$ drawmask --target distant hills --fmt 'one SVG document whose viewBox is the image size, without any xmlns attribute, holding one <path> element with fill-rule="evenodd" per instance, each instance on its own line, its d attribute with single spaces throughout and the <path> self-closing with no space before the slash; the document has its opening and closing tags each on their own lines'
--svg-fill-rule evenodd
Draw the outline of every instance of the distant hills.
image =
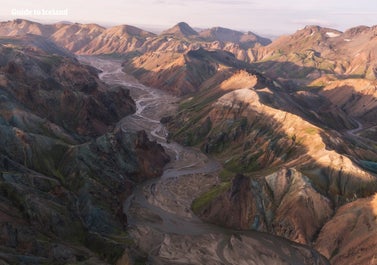
<svg viewBox="0 0 377 265">
<path fill-rule="evenodd" d="M 244 33 L 242 32 L 229 29 L 220 27 L 217 27 L 205 30 L 204 30 L 199 33 L 200 36 L 207 41 L 213 41 L 232 42 L 240 44 L 244 44 L 247 48 L 248 44 L 252 46 L 253 43 L 259 43 L 264 46 L 270 44 L 271 40 L 259 36 L 249 31 L 250 32 Z"/>
<path fill-rule="evenodd" d="M 171 28 L 162 32 L 161 35 L 171 35 L 179 37 L 185 37 L 198 36 L 198 32 L 197 32 L 186 23 L 185 22 L 181 22 Z"/>
<path fill-rule="evenodd" d="M 203 33 L 198 33 L 186 23 L 182 22 L 167 30 L 158 35 L 143 30 L 129 25 L 121 25 L 113 27 L 107 29 L 96 24 L 60 23 L 45 25 L 27 20 L 17 19 L 17 20 L 0 23 L 0 35 L 5 36 L 12 36 L 26 34 L 33 34 L 42 36 L 51 40 L 64 47 L 70 51 L 79 54 L 98 54 L 125 53 L 137 50 L 144 51 L 149 51 L 149 44 L 152 42 L 156 43 L 157 41 L 167 49 L 166 45 L 167 37 L 173 37 L 180 41 L 193 41 L 201 43 L 202 46 L 209 46 L 213 42 L 222 42 L 224 46 L 228 43 L 243 44 L 244 48 L 249 48 L 258 44 L 265 45 L 271 42 L 269 40 L 258 36 L 250 32 L 244 34 L 240 32 L 222 28 L 221 32 L 215 29 L 203 31 Z M 152 50 L 157 49 L 154 45 Z"/>
<path fill-rule="evenodd" d="M 245 33 L 220 27 L 211 28 L 197 32 L 185 22 L 181 22 L 157 35 L 130 25 L 123 25 L 107 28 L 102 27 L 96 24 L 61 23 L 46 25 L 26 20 L 17 19 L 17 20 L 0 23 L 0 36 L 13 36 L 27 34 L 35 34 L 46 38 L 76 54 L 124 54 L 135 53 L 142 54 L 149 52 L 173 51 L 181 54 L 200 47 L 209 50 L 222 50 L 231 52 L 240 60 L 250 63 L 269 62 L 260 64 L 260 69 L 272 75 L 279 75 L 280 80 L 291 75 L 298 77 L 311 72 L 311 78 L 301 78 L 304 83 L 319 75 L 318 70 L 341 75 L 365 77 L 369 79 L 375 79 L 377 74 L 377 53 L 375 47 L 377 43 L 376 32 L 376 27 L 361 26 L 342 32 L 332 29 L 315 26 L 309 26 L 293 34 L 281 37 L 273 41 L 250 32 Z M 286 65 L 281 69 L 277 68 L 284 62 L 289 62 L 301 68 L 301 73 L 297 75 L 293 65 Z"/>
</svg>

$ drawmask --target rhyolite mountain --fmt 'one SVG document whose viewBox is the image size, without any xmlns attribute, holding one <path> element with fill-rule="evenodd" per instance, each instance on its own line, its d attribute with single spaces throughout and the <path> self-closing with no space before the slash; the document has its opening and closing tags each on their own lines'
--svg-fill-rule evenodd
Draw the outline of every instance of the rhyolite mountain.
<svg viewBox="0 0 377 265">
<path fill-rule="evenodd" d="M 241 44 L 244 47 L 253 47 L 253 45 L 259 44 L 263 46 L 270 44 L 271 40 L 259 36 L 249 31 L 245 33 L 221 27 L 216 27 L 208 29 L 199 32 L 200 36 L 207 41 L 213 41 L 232 42 L 237 44 Z"/>
<path fill-rule="evenodd" d="M 147 38 L 155 35 L 132 26 L 124 25 L 117 26 L 107 29 L 96 24 L 83 24 L 75 23 L 73 24 L 59 23 L 49 25 L 45 25 L 26 20 L 17 19 L 17 20 L 0 23 L 0 35 L 5 36 L 13 36 L 27 34 L 33 34 L 42 36 L 51 40 L 70 51 L 74 53 L 87 54 L 98 54 L 123 53 L 128 52 L 140 47 Z"/>
<path fill-rule="evenodd" d="M 185 22 L 181 22 L 171 28 L 162 32 L 161 35 L 168 35 L 185 38 L 189 38 L 193 36 L 198 36 L 198 32 L 197 32 L 186 23 Z"/>
<path fill-rule="evenodd" d="M 218 33 L 215 29 L 208 31 L 213 34 L 208 35 L 204 30 L 203 37 L 186 23 L 181 22 L 158 35 L 143 30 L 129 25 L 122 25 L 106 28 L 100 26 L 96 24 L 60 23 L 45 25 L 27 20 L 17 19 L 12 21 L 0 22 L 0 35 L 5 36 L 11 36 L 27 34 L 31 34 L 40 35 L 51 40 L 70 51 L 77 54 L 129 54 L 133 55 L 147 52 L 162 51 L 171 51 L 186 52 L 195 47 L 201 47 L 209 49 L 221 49 L 233 52 L 241 59 L 248 59 L 254 56 L 251 47 L 269 44 L 269 40 L 250 32 L 246 33 L 220 28 L 226 33 Z M 236 35 L 236 38 L 225 37 L 225 35 Z"/>
<path fill-rule="evenodd" d="M 114 263 L 123 256 L 127 257 L 128 249 L 131 245 L 125 229 L 126 219 L 122 211 L 123 200 L 130 194 L 134 185 L 148 178 L 160 176 L 163 167 L 169 159 L 161 146 L 148 140 L 145 132 L 132 133 L 113 128 L 119 120 L 135 111 L 135 104 L 125 87 L 109 87 L 99 80 L 97 70 L 80 64 L 73 55 L 40 36 L 26 35 L 22 36 L 0 38 L 0 225 L 1 258 L 1 264 L 63 264 L 72 263 L 99 264 Z"/>
<path fill-rule="evenodd" d="M 323 74 L 327 74 L 331 73 L 345 77 L 357 77 L 375 80 L 376 76 L 375 70 L 376 66 L 375 61 L 377 55 L 374 48 L 377 41 L 376 35 L 377 27 L 371 27 L 361 26 L 342 32 L 332 29 L 315 26 L 308 26 L 291 35 L 280 37 L 268 46 L 261 48 L 258 52 L 258 60 L 270 62 L 274 67 L 274 62 L 289 62 L 303 68 L 300 76 L 292 72 L 292 79 L 303 77 L 302 78 L 308 77 L 309 81 Z M 281 69 L 277 74 L 283 77 L 283 73 L 288 74 L 293 69 Z M 270 72 L 279 70 L 275 68 Z"/>
<path fill-rule="evenodd" d="M 344 32 L 317 26 L 308 26 L 291 35 L 281 37 L 272 42 L 252 34 L 217 28 L 197 32 L 185 23 L 180 23 L 158 36 L 130 26 L 122 26 L 106 29 L 97 25 L 63 24 L 44 25 L 22 20 L 1 23 L 0 34 L 10 36 L 31 33 L 43 36 L 72 52 L 80 54 L 120 54 L 126 58 L 123 64 L 125 71 L 133 75 L 143 83 L 182 96 L 179 111 L 163 120 L 169 129 L 170 138 L 186 145 L 198 147 L 221 162 L 223 166 L 218 183 L 193 201 L 192 209 L 203 220 L 236 229 L 265 231 L 314 248 L 330 260 L 331 264 L 372 264 L 376 261 L 377 208 L 375 196 L 377 189 L 377 138 L 376 27 L 355 27 Z M 89 168 L 99 169 L 103 166 L 92 163 L 94 156 L 86 157 L 87 150 L 97 150 L 104 161 L 114 155 L 135 155 L 142 160 L 141 149 L 164 153 L 157 145 L 148 141 L 142 134 L 130 136 L 121 131 L 111 131 L 104 134 L 105 128 L 117 120 L 106 120 L 106 106 L 103 102 L 99 81 L 93 77 L 94 83 L 79 78 L 77 89 L 86 96 L 88 92 L 93 97 L 86 106 L 91 107 L 92 102 L 104 108 L 100 117 L 91 117 L 87 123 L 76 122 L 68 123 L 55 116 L 53 111 L 39 121 L 26 122 L 25 118 L 3 118 L 9 123 L 23 131 L 33 130 L 33 136 L 47 132 L 34 125 L 48 126 L 48 137 L 59 140 L 58 146 L 69 144 L 68 153 L 62 148 L 66 162 L 75 161 L 72 171 L 68 170 L 63 162 L 57 164 L 52 154 L 42 165 L 33 165 L 34 153 L 46 155 L 48 148 L 36 152 L 26 144 L 39 146 L 50 141 L 27 137 L 12 131 L 23 144 L 9 145 L 16 158 L 12 158 L 19 164 L 54 179 L 81 177 L 78 185 L 85 187 L 93 185 L 105 185 Z M 26 82 L 23 74 L 32 70 L 39 79 L 44 77 L 33 62 L 27 62 L 28 71 L 22 71 L 11 63 L 3 63 L 6 75 L 15 74 Z M 114 153 L 102 153 L 111 149 L 103 148 L 104 142 L 111 144 L 114 138 L 132 145 L 128 137 L 141 137 L 143 146 L 125 146 Z M 126 95 L 116 99 L 122 89 L 115 87 L 110 100 L 116 105 L 107 110 L 114 113 L 121 104 L 123 109 L 119 116 L 132 112 L 132 105 L 115 101 L 128 99 Z M 57 67 L 47 67 L 52 70 L 52 76 L 59 84 L 76 78 Z M 15 201 L 21 212 L 27 199 L 10 197 L 7 186 L 3 193 L 7 200 L 4 207 Z M 78 66 L 72 68 L 95 77 L 95 69 Z M 42 47 L 48 46 L 61 56 L 67 52 L 47 41 Z M 110 249 L 117 250 L 115 254 L 106 248 L 105 257 L 109 260 L 121 252 L 110 243 Z M 84 190 L 62 185 L 66 192 L 75 196 Z M 22 108 L 28 108 L 27 93 L 20 98 L 15 97 Z M 91 230 L 108 239 L 113 235 L 94 226 Z M 90 205 L 95 205 L 99 192 L 88 193 Z M 6 88 L 11 79 L 2 75 L 1 84 Z M 88 178 L 74 172 L 85 167 Z M 11 45 L 19 36 L 6 43 L 7 49 L 15 49 Z M 143 175 L 134 173 L 129 176 L 140 181 Z M 84 240 L 85 249 L 97 252 Z M 14 246 L 12 236 L 7 236 L 8 245 Z M 43 61 L 39 55 L 29 61 Z M 9 167 L 9 160 L 3 160 L 4 167 Z M 26 49 L 30 57 L 35 48 Z M 118 183 L 109 171 L 109 178 Z M 35 112 L 36 117 L 47 112 Z M 89 116 L 85 112 L 76 118 Z M 47 62 L 56 64 L 49 56 Z M 164 165 L 165 158 L 157 163 Z M 90 137 L 96 141 L 85 142 Z M 29 228 L 33 231 L 42 231 L 35 228 Z M 11 227 L 6 231 L 16 231 Z M 84 185 L 89 179 L 91 184 Z M 24 146 L 18 149 L 13 146 Z"/>
</svg>

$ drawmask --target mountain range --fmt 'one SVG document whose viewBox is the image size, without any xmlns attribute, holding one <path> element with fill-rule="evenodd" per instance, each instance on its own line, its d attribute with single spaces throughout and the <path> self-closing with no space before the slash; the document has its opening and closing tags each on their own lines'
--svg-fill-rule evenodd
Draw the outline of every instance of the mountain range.
<svg viewBox="0 0 377 265">
<path fill-rule="evenodd" d="M 34 263 L 56 261 L 65 253 L 71 253 L 67 259 L 98 260 L 114 263 L 123 253 L 120 249 L 125 243 L 117 241 L 115 234 L 124 230 L 119 200 L 129 195 L 134 184 L 160 175 L 169 158 L 161 146 L 148 140 L 145 134 L 125 132 L 113 127 L 121 118 L 134 112 L 136 106 L 125 87 L 108 87 L 98 78 L 98 70 L 80 64 L 74 55 L 99 55 L 122 60 L 124 71 L 138 79 L 143 84 L 163 90 L 180 97 L 178 112 L 162 119 L 169 130 L 169 139 L 200 149 L 220 162 L 223 168 L 219 175 L 219 183 L 193 200 L 192 209 L 202 220 L 233 229 L 263 231 L 310 247 L 323 254 L 333 265 L 372 264 L 377 260 L 377 118 L 377 27 L 358 26 L 344 32 L 312 25 L 272 41 L 250 32 L 246 33 L 219 27 L 196 31 L 186 23 L 181 22 L 157 35 L 129 25 L 105 28 L 95 24 L 60 23 L 45 25 L 25 20 L 0 22 L 0 107 L 2 176 L 0 190 L 2 214 L 0 220 L 3 230 L 0 239 L 4 246 L 1 251 L 12 264 L 23 261 L 25 254 L 33 257 Z M 77 237 L 63 237 L 68 230 Z M 128 164 L 129 153 L 137 159 Z M 153 173 L 148 170 L 151 166 L 158 169 Z M 104 172 L 105 180 L 97 173 Z"/>
</svg>

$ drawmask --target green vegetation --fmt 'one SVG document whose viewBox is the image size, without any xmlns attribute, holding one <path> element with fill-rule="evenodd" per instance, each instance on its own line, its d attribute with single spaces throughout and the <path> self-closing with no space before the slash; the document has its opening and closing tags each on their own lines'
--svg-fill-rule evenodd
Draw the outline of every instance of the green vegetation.
<svg viewBox="0 0 377 265">
<path fill-rule="evenodd" d="M 257 161 L 259 157 L 263 156 L 263 152 L 264 151 L 260 150 L 257 152 L 252 154 L 248 154 L 244 153 L 242 157 L 234 157 L 231 159 L 225 162 L 224 167 L 229 171 L 236 173 L 249 173 L 260 169 L 260 167 Z"/>
<path fill-rule="evenodd" d="M 212 201 L 220 195 L 230 188 L 231 184 L 230 180 L 229 182 L 224 182 L 212 188 L 212 189 L 205 193 L 200 196 L 194 200 L 191 206 L 193 211 L 197 214 L 198 213 L 204 208 Z"/>
<path fill-rule="evenodd" d="M 219 172 L 219 176 L 222 182 L 226 182 L 231 180 L 234 176 L 234 172 L 231 171 L 227 169 L 223 169 L 223 170 Z"/>
<path fill-rule="evenodd" d="M 319 133 L 318 129 L 314 127 L 307 127 L 309 128 L 305 128 L 305 133 L 309 134 L 310 135 L 315 135 Z"/>
<path fill-rule="evenodd" d="M 61 56 L 55 55 L 46 55 L 48 56 L 41 57 L 41 61 L 46 64 L 45 68 L 46 67 L 56 66 L 63 62 L 63 58 Z"/>
<path fill-rule="evenodd" d="M 194 112 L 198 112 L 202 110 L 206 107 L 211 103 L 215 102 L 218 99 L 226 93 L 222 91 L 218 91 L 218 92 L 211 95 L 205 95 L 201 94 L 190 100 L 187 100 L 180 104 L 179 108 L 181 111 L 186 110 L 192 111 Z"/>
</svg>

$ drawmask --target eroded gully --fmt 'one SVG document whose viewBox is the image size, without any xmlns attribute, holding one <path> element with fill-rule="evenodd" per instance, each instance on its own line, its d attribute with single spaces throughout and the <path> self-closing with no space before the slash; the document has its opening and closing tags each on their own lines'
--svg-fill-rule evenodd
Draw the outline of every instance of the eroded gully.
<svg viewBox="0 0 377 265">
<path fill-rule="evenodd" d="M 123 130 L 145 130 L 150 138 L 160 143 L 171 156 L 171 161 L 166 167 L 163 174 L 160 178 L 148 181 L 136 187 L 133 193 L 124 203 L 124 211 L 128 217 L 129 232 L 139 248 L 148 255 L 148 264 L 292 264 L 304 264 L 302 260 L 311 257 L 317 260 L 321 258 L 309 248 L 267 234 L 251 231 L 243 232 L 225 229 L 209 224 L 204 223 L 192 213 L 190 206 L 194 198 L 218 182 L 217 173 L 220 169 L 220 165 L 214 160 L 209 158 L 198 150 L 182 146 L 176 143 L 166 141 L 167 132 L 165 127 L 160 123 L 160 119 L 165 116 L 174 114 L 177 109 L 177 104 L 178 99 L 162 91 L 144 86 L 123 72 L 120 61 L 103 59 L 95 57 L 80 57 L 80 61 L 91 65 L 101 70 L 100 78 L 105 82 L 111 85 L 120 85 L 128 87 L 137 107 L 136 113 L 125 118 L 118 124 Z"/>
</svg>

